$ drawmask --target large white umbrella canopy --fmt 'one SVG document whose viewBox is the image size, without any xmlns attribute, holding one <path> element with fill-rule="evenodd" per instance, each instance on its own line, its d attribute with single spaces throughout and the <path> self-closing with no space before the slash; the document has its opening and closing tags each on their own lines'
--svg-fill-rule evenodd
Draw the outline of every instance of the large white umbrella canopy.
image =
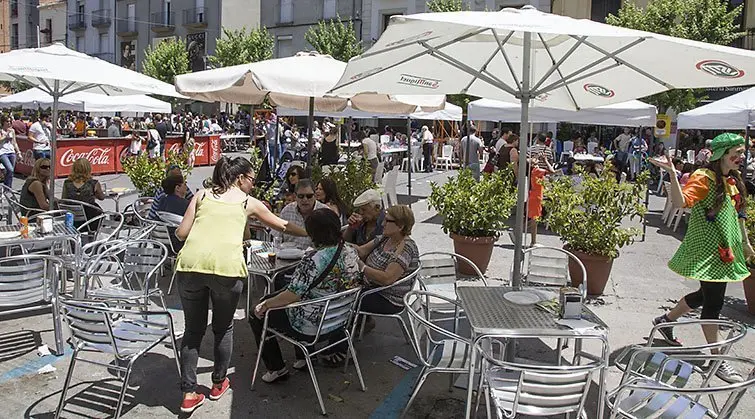
<svg viewBox="0 0 755 419">
<path fill-rule="evenodd" d="M 481 97 L 521 103 L 521 136 L 528 139 L 529 105 L 574 110 L 623 102 L 674 88 L 745 85 L 755 83 L 755 52 L 687 40 L 540 12 L 529 5 L 519 9 L 504 9 L 498 12 L 465 12 L 431 13 L 391 17 L 391 23 L 371 49 L 350 61 L 333 94 L 372 92 L 387 94 L 464 93 Z M 515 287 L 521 286 L 522 238 L 526 188 L 526 141 L 521 141 L 516 218 L 513 281 Z"/>
<path fill-rule="evenodd" d="M 655 126 L 657 111 L 655 106 L 636 100 L 576 111 L 542 107 L 531 107 L 529 113 L 529 123 L 567 122 L 594 125 L 623 126 Z M 468 104 L 468 117 L 472 120 L 511 122 L 521 122 L 521 105 L 517 103 L 512 103 L 489 99 L 479 99 Z"/>
<path fill-rule="evenodd" d="M 755 122 L 755 88 L 751 88 L 733 95 L 694 109 L 689 111 L 683 112 L 678 115 L 678 129 L 706 129 L 717 130 L 734 129 L 741 130 Z"/>
<path fill-rule="evenodd" d="M 154 94 L 175 97 L 182 97 L 173 86 L 147 76 L 82 53 L 71 50 L 58 42 L 50 46 L 39 48 L 20 49 L 0 54 L 0 81 L 18 81 L 38 87 L 53 97 L 52 112 L 53 121 L 57 120 L 58 106 L 60 98 L 72 93 L 84 91 L 110 95 Z M 51 170 L 52 180 L 50 190 L 50 201 L 54 200 L 54 181 L 56 130 L 52 129 L 51 134 Z"/>
<path fill-rule="evenodd" d="M 381 118 L 389 118 L 402 119 L 406 118 L 413 119 L 431 120 L 462 121 L 462 108 L 456 105 L 446 102 L 444 109 L 427 112 L 420 109 L 410 114 L 380 113 L 361 111 L 349 106 L 342 111 L 338 112 L 329 112 L 315 111 L 315 116 L 320 117 L 343 118 L 368 119 Z M 281 116 L 307 116 L 308 112 L 298 109 L 278 107 L 277 114 Z"/>
<path fill-rule="evenodd" d="M 171 112 L 171 104 L 145 95 L 106 96 L 108 95 L 86 92 L 76 92 L 59 98 L 58 109 L 63 110 L 89 112 L 160 112 L 167 113 Z M 0 98 L 0 107 L 20 107 L 28 109 L 47 108 L 53 106 L 53 97 L 48 93 L 38 88 L 34 88 Z"/>
</svg>

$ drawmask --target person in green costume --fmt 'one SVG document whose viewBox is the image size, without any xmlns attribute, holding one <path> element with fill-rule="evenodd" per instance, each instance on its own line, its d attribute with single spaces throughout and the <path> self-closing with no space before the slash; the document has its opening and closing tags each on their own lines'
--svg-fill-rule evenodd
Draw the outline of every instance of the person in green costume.
<svg viewBox="0 0 755 419">
<path fill-rule="evenodd" d="M 653 325 L 672 322 L 695 309 L 702 307 L 700 319 L 718 319 L 723 306 L 727 283 L 742 281 L 750 275 L 746 263 L 755 253 L 749 241 L 744 223 L 747 193 L 738 169 L 744 160 L 745 140 L 741 135 L 726 133 L 718 136 L 712 141 L 710 162 L 702 169 L 695 171 L 683 189 L 680 185 L 675 169 L 667 153 L 665 161 L 651 160 L 652 163 L 669 172 L 671 183 L 668 193 L 676 208 L 686 207 L 691 209 L 687 232 L 678 250 L 668 264 L 669 268 L 680 275 L 700 282 L 700 289 L 683 297 L 671 311 L 654 319 Z M 724 362 L 715 373 L 718 377 L 730 383 L 743 381 L 743 377 L 729 364 Z M 717 343 L 719 338 L 717 325 L 703 325 L 702 329 L 708 343 Z M 681 342 L 674 337 L 672 327 L 658 329 L 668 343 L 675 346 L 681 346 Z"/>
</svg>

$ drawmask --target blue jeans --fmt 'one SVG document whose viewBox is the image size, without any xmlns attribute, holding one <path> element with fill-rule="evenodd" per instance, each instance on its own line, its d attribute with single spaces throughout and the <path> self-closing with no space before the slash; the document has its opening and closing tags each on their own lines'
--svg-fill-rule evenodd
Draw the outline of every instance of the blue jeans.
<svg viewBox="0 0 755 419">
<path fill-rule="evenodd" d="M 43 158 L 50 159 L 51 154 L 50 150 L 33 150 L 33 155 L 35 160 L 41 159 Z"/>
<path fill-rule="evenodd" d="M 12 188 L 13 177 L 16 160 L 16 154 L 10 153 L 0 155 L 0 164 L 4 167 L 5 171 L 5 178 L 3 183 L 10 188 Z"/>
</svg>

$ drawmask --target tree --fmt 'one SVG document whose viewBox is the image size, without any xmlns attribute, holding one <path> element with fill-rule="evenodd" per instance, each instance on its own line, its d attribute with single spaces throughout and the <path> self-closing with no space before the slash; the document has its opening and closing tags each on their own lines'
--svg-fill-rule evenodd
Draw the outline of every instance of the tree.
<svg viewBox="0 0 755 419">
<path fill-rule="evenodd" d="M 0 81 L 0 87 L 1 87 L 12 94 L 18 93 L 32 88 L 33 86 L 29 84 L 19 81 Z"/>
<path fill-rule="evenodd" d="M 148 46 L 145 52 L 145 57 L 143 61 L 143 73 L 149 76 L 173 85 L 175 76 L 190 72 L 189 62 L 189 58 L 185 42 L 180 39 L 171 39 L 159 43 L 153 48 Z"/>
<path fill-rule="evenodd" d="M 426 8 L 428 12 L 455 12 L 463 10 L 463 5 L 462 0 L 431 0 L 426 3 Z"/>
<path fill-rule="evenodd" d="M 265 27 L 252 28 L 248 33 L 246 28 L 235 30 L 230 30 L 223 27 L 223 36 L 217 42 L 214 55 L 209 57 L 210 63 L 216 67 L 224 67 L 266 60 L 273 58 L 274 44 L 274 40 L 272 36 Z"/>
<path fill-rule="evenodd" d="M 335 19 L 324 21 L 320 21 L 315 27 L 311 27 L 305 34 L 305 40 L 317 51 L 322 54 L 327 54 L 338 60 L 346 62 L 353 57 L 361 54 L 363 50 L 362 42 L 359 41 L 354 28 L 353 22 L 349 20 L 345 24 L 338 15 Z"/>
<path fill-rule="evenodd" d="M 650 0 L 644 9 L 636 5 L 630 0 L 625 0 L 617 15 L 609 15 L 605 21 L 612 25 L 619 26 L 715 44 L 729 45 L 745 34 L 739 31 L 737 21 L 742 14 L 743 4 L 729 10 L 727 0 Z M 704 95 L 702 90 L 679 89 L 661 93 L 645 99 L 659 108 L 659 112 L 664 112 L 673 107 L 678 113 L 694 108 Z"/>
</svg>

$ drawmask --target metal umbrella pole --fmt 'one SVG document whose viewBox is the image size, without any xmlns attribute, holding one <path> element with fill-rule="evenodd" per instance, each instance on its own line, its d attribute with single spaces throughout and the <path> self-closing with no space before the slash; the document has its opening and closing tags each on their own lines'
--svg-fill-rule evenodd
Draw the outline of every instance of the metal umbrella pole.
<svg viewBox="0 0 755 419">
<path fill-rule="evenodd" d="M 50 174 L 51 176 L 48 200 L 51 210 L 54 209 L 55 189 L 56 152 L 57 132 L 55 125 L 53 125 L 51 130 L 50 153 Z M 59 99 L 61 95 L 60 92 L 59 80 L 55 80 L 51 94 L 53 99 L 52 108 L 52 121 L 57 121 L 58 115 Z"/>
<path fill-rule="evenodd" d="M 412 155 L 411 132 L 411 118 L 407 118 L 406 122 L 407 136 L 407 142 L 408 152 L 407 156 L 408 162 L 408 185 L 407 183 L 408 190 L 409 202 L 411 205 L 412 193 L 412 174 L 413 164 Z"/>
<path fill-rule="evenodd" d="M 314 148 L 313 131 L 314 117 L 314 106 L 315 100 L 314 96 L 309 98 L 308 129 L 308 143 L 307 147 L 308 155 L 308 162 L 306 170 L 307 177 L 311 177 L 312 168 L 311 168 L 314 162 L 313 150 Z"/>
</svg>

